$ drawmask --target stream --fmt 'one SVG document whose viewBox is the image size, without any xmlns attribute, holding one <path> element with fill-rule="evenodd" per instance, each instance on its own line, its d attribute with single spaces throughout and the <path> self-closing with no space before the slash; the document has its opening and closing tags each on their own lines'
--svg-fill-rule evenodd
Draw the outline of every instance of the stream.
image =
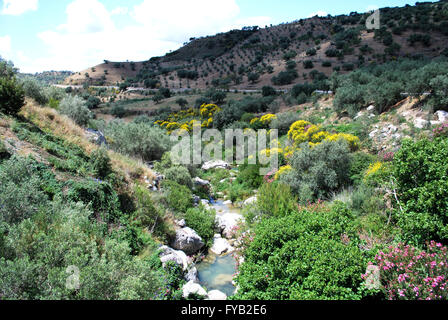
<svg viewBox="0 0 448 320">
<path fill-rule="evenodd" d="M 210 251 L 209 252 L 204 260 L 197 264 L 198 276 L 201 285 L 207 289 L 207 291 L 218 290 L 224 293 L 228 296 L 232 296 L 235 292 L 235 287 L 232 282 L 233 277 L 237 270 L 236 262 L 233 254 L 226 254 L 219 256 Z M 217 216 L 223 215 L 227 213 L 235 213 L 240 214 L 240 210 L 232 206 L 226 205 L 221 199 L 213 202 L 212 206 L 216 211 Z"/>
</svg>

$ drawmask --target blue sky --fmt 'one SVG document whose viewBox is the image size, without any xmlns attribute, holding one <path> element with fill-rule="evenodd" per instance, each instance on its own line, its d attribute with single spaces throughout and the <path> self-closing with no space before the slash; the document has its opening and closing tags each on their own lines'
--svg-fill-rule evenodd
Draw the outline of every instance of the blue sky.
<svg viewBox="0 0 448 320">
<path fill-rule="evenodd" d="M 153 56 L 163 55 L 167 52 L 178 48 L 191 37 L 210 35 L 249 25 L 263 26 L 305 18 L 317 13 L 323 15 L 330 14 L 335 15 L 349 13 L 353 11 L 363 12 L 380 7 L 413 5 L 416 1 L 394 0 L 346 0 L 341 2 L 332 0 L 281 0 L 275 1 L 267 0 L 122 0 L 0 0 L 0 56 L 13 61 L 22 72 L 38 72 L 46 70 L 66 70 L 79 71 L 100 63 L 105 59 L 115 61 L 139 61 L 148 59 Z"/>
</svg>

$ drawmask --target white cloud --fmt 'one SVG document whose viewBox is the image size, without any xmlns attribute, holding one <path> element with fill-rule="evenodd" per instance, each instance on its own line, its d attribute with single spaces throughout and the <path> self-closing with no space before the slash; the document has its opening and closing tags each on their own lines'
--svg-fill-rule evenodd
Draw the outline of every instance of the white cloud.
<svg viewBox="0 0 448 320">
<path fill-rule="evenodd" d="M 128 14 L 129 10 L 127 7 L 118 7 L 116 8 L 111 11 L 111 15 L 124 15 Z"/>
<path fill-rule="evenodd" d="M 145 0 L 140 4 L 134 7 L 131 14 L 134 19 L 147 29 L 157 33 L 159 38 L 164 40 L 181 42 L 187 38 L 209 35 L 222 31 L 222 29 L 229 26 L 239 13 L 240 9 L 234 0 L 191 0 L 189 1 L 181 0 L 159 1 Z"/>
<path fill-rule="evenodd" d="M 374 11 L 379 9 L 380 8 L 376 5 L 370 5 L 366 8 L 366 12 L 369 12 Z"/>
<path fill-rule="evenodd" d="M 11 40 L 10 36 L 7 35 L 7 36 L 0 37 L 0 56 L 1 56 L 6 59 L 11 58 L 10 56 L 11 54 Z"/>
<path fill-rule="evenodd" d="M 20 15 L 28 11 L 36 11 L 38 7 L 38 0 L 3 0 L 3 5 L 2 14 L 7 15 Z"/>
<path fill-rule="evenodd" d="M 272 22 L 270 17 L 254 17 L 242 20 L 238 18 L 239 8 L 234 0 L 168 0 L 162 1 L 144 0 L 138 5 L 131 8 L 119 7 L 109 11 L 99 0 L 75 0 L 68 5 L 66 10 L 67 18 L 66 23 L 53 29 L 39 33 L 38 37 L 43 41 L 48 50 L 47 56 L 22 64 L 21 69 L 26 72 L 33 72 L 45 70 L 67 70 L 80 71 L 94 65 L 101 63 L 105 60 L 118 61 L 143 61 L 155 56 L 163 55 L 171 50 L 177 49 L 191 37 L 198 37 L 223 32 L 248 25 L 256 25 L 263 26 Z M 127 26 L 118 28 L 114 20 L 119 19 L 119 15 L 128 15 Z"/>
<path fill-rule="evenodd" d="M 319 11 L 312 13 L 307 17 L 309 18 L 317 16 L 319 16 L 323 17 L 328 16 L 328 13 L 324 11 Z"/>
</svg>

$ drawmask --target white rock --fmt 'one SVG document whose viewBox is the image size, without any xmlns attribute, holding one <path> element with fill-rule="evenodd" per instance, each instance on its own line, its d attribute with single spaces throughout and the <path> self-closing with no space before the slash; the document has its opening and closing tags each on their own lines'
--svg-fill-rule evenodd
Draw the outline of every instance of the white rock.
<svg viewBox="0 0 448 320">
<path fill-rule="evenodd" d="M 184 298 L 188 298 L 191 294 L 195 294 L 203 297 L 207 296 L 207 293 L 205 289 L 203 288 L 198 284 L 193 281 L 189 281 L 188 283 L 184 285 L 182 289 Z"/>
<path fill-rule="evenodd" d="M 205 245 L 200 236 L 191 228 L 186 227 L 176 231 L 176 236 L 171 245 L 174 249 L 184 251 L 187 255 L 191 255 L 199 251 Z"/>
<path fill-rule="evenodd" d="M 200 186 L 206 186 L 210 185 L 210 182 L 206 180 L 201 179 L 198 177 L 197 177 L 193 179 L 194 184 Z"/>
<path fill-rule="evenodd" d="M 375 106 L 371 105 L 367 108 L 368 113 L 369 112 L 371 112 L 375 111 Z"/>
<path fill-rule="evenodd" d="M 187 282 L 192 281 L 197 283 L 198 282 L 199 282 L 198 276 L 198 272 L 196 267 L 193 267 L 188 270 L 189 271 L 185 274 L 184 278 Z"/>
<path fill-rule="evenodd" d="M 230 169 L 230 165 L 226 162 L 221 160 L 216 160 L 218 161 L 210 161 L 203 164 L 202 169 L 203 170 L 218 169 Z"/>
<path fill-rule="evenodd" d="M 214 236 L 214 240 L 213 245 L 211 249 L 211 251 L 217 255 L 221 255 L 225 253 L 230 253 L 234 251 L 234 249 L 227 240 L 222 238 L 221 235 L 217 234 Z"/>
<path fill-rule="evenodd" d="M 379 131 L 380 130 L 375 129 L 377 130 L 372 131 L 369 135 L 369 137 L 373 139 L 377 134 Z"/>
<path fill-rule="evenodd" d="M 440 110 L 435 113 L 435 115 L 438 117 L 439 121 L 440 122 L 448 122 L 448 112 Z"/>
<path fill-rule="evenodd" d="M 183 220 L 176 220 L 175 222 L 178 226 L 182 228 L 186 227 L 186 223 L 185 219 L 181 219 Z"/>
<path fill-rule="evenodd" d="M 231 205 L 234 203 L 230 200 L 227 200 L 222 203 L 225 205 Z"/>
<path fill-rule="evenodd" d="M 245 206 L 253 204 L 257 202 L 257 196 L 252 196 L 254 197 L 251 197 L 244 201 L 243 206 Z"/>
<path fill-rule="evenodd" d="M 417 128 L 422 129 L 426 127 L 428 124 L 429 126 L 429 121 L 425 120 L 421 118 L 418 118 L 414 120 L 414 126 Z"/>
<path fill-rule="evenodd" d="M 223 236 L 228 239 L 231 239 L 233 235 L 234 229 L 236 227 L 237 227 L 239 221 L 244 221 L 244 219 L 242 215 L 234 213 L 227 213 L 219 217 L 218 215 L 216 218 L 216 222 L 218 227 L 221 231 Z"/>
<path fill-rule="evenodd" d="M 165 267 L 166 263 L 170 261 L 172 261 L 178 265 L 183 269 L 183 271 L 187 270 L 188 266 L 188 258 L 186 254 L 182 251 L 178 250 L 175 250 L 166 246 L 162 246 L 160 249 L 160 254 L 159 256 L 163 266 Z"/>
<path fill-rule="evenodd" d="M 207 300 L 220 301 L 228 300 L 227 299 L 227 295 L 224 293 L 218 290 L 213 290 L 209 292 L 207 296 Z"/>
<path fill-rule="evenodd" d="M 201 203 L 204 205 L 209 205 L 210 204 L 209 201 L 210 200 L 202 199 L 201 198 Z"/>
</svg>

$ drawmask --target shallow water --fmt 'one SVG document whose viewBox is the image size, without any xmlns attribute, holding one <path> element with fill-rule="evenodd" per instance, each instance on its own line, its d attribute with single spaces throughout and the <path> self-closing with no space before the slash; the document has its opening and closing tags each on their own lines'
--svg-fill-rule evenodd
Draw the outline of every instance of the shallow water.
<svg viewBox="0 0 448 320">
<path fill-rule="evenodd" d="M 235 287 L 233 286 L 232 281 L 234 275 L 236 271 L 236 262 L 232 254 L 224 256 L 217 256 L 212 253 L 209 253 L 205 260 L 197 266 L 199 280 L 201 285 L 205 287 L 209 291 L 214 290 L 218 290 L 224 293 L 229 296 L 233 295 L 235 291 Z"/>
<path fill-rule="evenodd" d="M 205 259 L 197 265 L 198 275 L 200 283 L 203 286 L 209 291 L 214 290 L 219 290 L 229 296 L 233 295 L 235 291 L 235 287 L 232 283 L 233 277 L 237 270 L 236 266 L 236 262 L 233 254 L 230 254 L 222 256 L 218 256 L 210 251 Z M 226 213 L 240 213 L 239 209 L 232 206 L 225 205 L 222 200 L 215 200 L 212 205 L 215 209 L 218 215 L 222 215 Z"/>
</svg>

